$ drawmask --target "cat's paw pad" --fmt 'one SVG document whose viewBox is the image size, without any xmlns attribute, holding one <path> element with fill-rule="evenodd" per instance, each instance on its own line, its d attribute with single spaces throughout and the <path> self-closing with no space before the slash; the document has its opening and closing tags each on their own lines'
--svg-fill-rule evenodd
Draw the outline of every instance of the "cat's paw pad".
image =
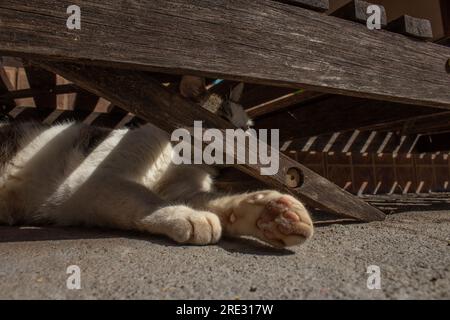
<svg viewBox="0 0 450 320">
<path fill-rule="evenodd" d="M 221 236 L 222 230 L 219 218 L 214 213 L 199 211 L 193 211 L 177 217 L 174 222 L 171 236 L 176 242 L 182 243 L 200 245 L 204 245 L 216 243 L 218 242 Z"/>
<path fill-rule="evenodd" d="M 311 220 L 307 211 L 301 203 L 289 196 L 282 196 L 276 199 L 268 201 L 264 207 L 258 220 L 257 221 L 257 227 L 261 232 L 266 241 L 276 246 L 281 247 L 296 245 L 301 243 L 310 238 L 313 233 L 313 226 Z"/>
<path fill-rule="evenodd" d="M 313 235 L 313 224 L 307 210 L 300 202 L 290 195 L 285 195 L 278 192 L 269 190 L 250 194 L 235 208 L 229 218 L 230 229 L 240 230 L 242 234 L 253 235 L 266 242 L 277 247 L 284 247 L 297 245 L 302 243 Z"/>
</svg>

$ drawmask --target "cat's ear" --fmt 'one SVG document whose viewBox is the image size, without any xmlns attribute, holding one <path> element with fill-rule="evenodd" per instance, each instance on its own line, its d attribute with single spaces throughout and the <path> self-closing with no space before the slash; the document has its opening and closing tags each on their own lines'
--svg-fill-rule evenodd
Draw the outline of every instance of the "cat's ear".
<svg viewBox="0 0 450 320">
<path fill-rule="evenodd" d="M 242 96 L 244 88 L 244 83 L 241 82 L 232 89 L 230 95 L 230 100 L 237 103 L 238 102 L 239 102 Z"/>
</svg>

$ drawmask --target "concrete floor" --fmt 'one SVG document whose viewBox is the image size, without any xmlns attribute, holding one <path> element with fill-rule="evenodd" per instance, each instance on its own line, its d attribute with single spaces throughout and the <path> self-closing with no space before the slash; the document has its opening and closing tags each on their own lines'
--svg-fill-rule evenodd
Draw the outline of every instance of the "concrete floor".
<svg viewBox="0 0 450 320">
<path fill-rule="evenodd" d="M 276 250 L 248 239 L 226 240 L 217 245 L 203 247 L 179 246 L 160 238 L 97 230 L 16 228 L 0 227 L 0 298 L 77 299 L 93 298 L 110 299 L 201 299 L 205 298 L 238 299 L 329 299 L 337 298 L 378 299 L 450 299 L 450 211 L 431 211 L 427 212 L 407 212 L 389 216 L 385 222 L 326 226 L 317 228 L 313 240 L 302 246 L 289 250 Z M 81 290 L 68 290 L 66 286 L 66 268 L 70 265 L 78 265 L 81 270 Z M 368 290 L 366 283 L 367 279 L 366 268 L 370 265 L 378 265 L 381 269 L 381 290 Z"/>
</svg>

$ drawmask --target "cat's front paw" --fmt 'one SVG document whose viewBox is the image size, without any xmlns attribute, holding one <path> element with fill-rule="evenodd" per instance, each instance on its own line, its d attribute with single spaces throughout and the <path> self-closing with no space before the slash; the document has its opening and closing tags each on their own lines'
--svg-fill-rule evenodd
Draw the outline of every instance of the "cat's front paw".
<svg viewBox="0 0 450 320">
<path fill-rule="evenodd" d="M 234 207 L 228 222 L 231 229 L 239 229 L 243 234 L 252 235 L 276 247 L 286 247 L 300 244 L 313 236 L 313 224 L 308 212 L 301 202 L 289 195 L 282 194 L 276 191 L 260 191 L 248 195 Z"/>
<path fill-rule="evenodd" d="M 221 236 L 222 230 L 219 218 L 214 214 L 210 212 L 190 210 L 183 210 L 183 212 L 179 212 L 171 218 L 171 228 L 169 235 L 172 239 L 180 243 L 200 245 L 204 245 L 216 243 L 218 242 Z"/>
</svg>

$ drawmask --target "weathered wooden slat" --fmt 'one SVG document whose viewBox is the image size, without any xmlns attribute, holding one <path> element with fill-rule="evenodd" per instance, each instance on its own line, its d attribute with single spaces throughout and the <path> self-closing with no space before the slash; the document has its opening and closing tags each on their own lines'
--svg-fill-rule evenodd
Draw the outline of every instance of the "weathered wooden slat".
<svg viewBox="0 0 450 320">
<path fill-rule="evenodd" d="M 55 0 L 42 1 L 32 0 L 25 2 L 18 0 L 11 0 L 0 3 L 0 18 L 2 22 L 2 31 L 0 35 L 0 51 L 11 55 L 50 56 L 57 58 L 77 59 L 92 64 L 122 66 L 174 73 L 192 74 L 298 88 L 430 106 L 450 108 L 450 76 L 445 69 L 445 64 L 450 55 L 450 49 L 436 44 L 418 42 L 398 34 L 368 29 L 345 20 L 327 16 L 297 7 L 266 0 L 256 1 L 237 0 L 223 4 L 210 0 L 177 0 L 175 4 L 164 0 L 122 1 L 116 0 L 105 2 L 82 0 L 83 14 L 83 25 L 81 30 L 66 30 L 65 25 L 67 17 L 66 4 Z"/>
<path fill-rule="evenodd" d="M 290 144 L 286 150 L 287 151 L 329 152 L 340 153 L 345 153 L 349 152 L 356 153 L 364 153 L 368 152 L 375 153 L 399 153 L 400 151 L 404 153 L 416 153 L 414 148 L 417 142 L 417 135 L 400 136 L 392 132 L 383 132 L 369 131 L 365 132 L 353 131 L 322 135 L 322 136 L 297 139 Z"/>
<path fill-rule="evenodd" d="M 114 104 L 148 121 L 155 123 L 161 128 L 170 132 L 181 127 L 192 127 L 194 121 L 204 121 L 204 128 L 217 128 L 221 130 L 232 127 L 228 122 L 213 114 L 175 93 L 171 92 L 159 83 L 141 72 L 134 72 L 75 65 L 66 63 L 52 63 L 40 61 L 35 61 L 35 63 L 72 81 L 81 87 L 109 100 Z M 280 153 L 280 171 L 274 176 L 264 176 L 260 175 L 261 166 L 252 164 L 236 165 L 238 169 L 272 186 L 293 194 L 301 199 L 309 206 L 316 207 L 344 216 L 366 221 L 379 220 L 385 218 L 381 212 L 352 196 L 327 180 Z M 286 186 L 288 171 L 292 169 L 300 171 L 304 178 L 303 182 L 296 188 L 290 188 Z"/>
<path fill-rule="evenodd" d="M 84 90 L 77 88 L 77 93 L 74 99 L 73 104 L 73 108 L 67 109 L 55 115 L 56 116 L 51 119 L 53 123 L 57 121 L 59 122 L 72 120 L 77 121 L 84 121 L 94 110 L 99 99 L 97 96 Z"/>
<path fill-rule="evenodd" d="M 408 15 L 404 15 L 392 21 L 388 24 L 387 30 L 400 33 L 405 35 L 424 40 L 431 40 L 433 37 L 433 32 L 431 23 L 429 20 L 412 17 Z"/>
<path fill-rule="evenodd" d="M 20 58 L 8 57 L 0 57 L 0 67 L 16 67 L 14 68 L 24 67 L 24 66 L 21 59 Z"/>
<path fill-rule="evenodd" d="M 329 15 L 350 20 L 361 23 L 366 24 L 369 14 L 367 14 L 367 7 L 373 4 L 365 1 L 356 0 L 352 0 L 335 11 Z M 385 8 L 381 5 L 377 5 L 381 8 L 381 26 L 386 28 L 387 22 L 387 17 Z"/>
<path fill-rule="evenodd" d="M 285 95 L 290 94 L 296 91 L 291 88 L 277 87 L 261 85 L 253 84 L 245 84 L 243 95 L 240 101 L 241 105 L 246 109 L 250 108 L 265 102 L 276 99 Z"/>
<path fill-rule="evenodd" d="M 254 119 L 292 106 L 310 102 L 313 100 L 325 98 L 323 97 L 327 96 L 319 92 L 309 91 L 299 91 L 292 93 L 270 101 L 252 107 L 247 109 L 246 110 L 250 118 Z"/>
<path fill-rule="evenodd" d="M 0 95 L 7 95 L 10 91 L 14 89 L 14 88 L 9 79 L 3 67 L 0 67 Z M 6 117 L 13 108 L 14 110 L 15 104 L 14 99 L 10 98 L 4 98 L 6 99 L 0 100 L 0 108 L 1 114 L 0 114 L 2 117 Z"/>
<path fill-rule="evenodd" d="M 75 93 L 85 91 L 72 84 L 61 85 L 55 86 L 51 88 L 45 89 L 29 89 L 15 90 L 9 91 L 5 93 L 0 93 L 0 103 L 5 100 L 12 99 L 17 99 L 33 97 L 37 95 L 44 94 L 54 94 L 52 95 L 58 94 Z"/>
<path fill-rule="evenodd" d="M 390 123 L 397 121 L 435 113 L 444 111 L 440 109 L 393 103 L 389 103 L 382 101 L 373 100 L 341 96 L 327 96 L 323 99 L 307 105 L 300 105 L 272 114 L 260 118 L 255 121 L 256 128 L 279 128 L 281 141 L 291 140 L 296 138 L 307 137 L 342 131 L 352 130 L 384 124 L 386 127 Z"/>
<path fill-rule="evenodd" d="M 405 134 L 411 135 L 412 134 L 425 134 L 435 132 L 438 130 L 450 129 L 450 112 L 433 112 L 429 114 L 415 115 L 407 119 L 402 119 L 398 121 L 394 121 L 385 123 L 381 123 L 371 126 L 365 127 L 364 130 L 376 130 L 381 132 L 386 131 L 399 131 Z"/>
<path fill-rule="evenodd" d="M 127 113 L 117 107 L 107 109 L 109 110 L 94 111 L 88 108 L 81 108 L 70 110 L 66 110 L 46 108 L 37 108 L 29 106 L 23 106 L 14 118 L 15 120 L 26 121 L 32 120 L 40 122 L 44 122 L 44 120 L 50 119 L 50 121 L 45 121 L 45 123 L 49 124 L 66 121 L 75 121 L 84 122 L 93 113 L 97 114 L 89 124 L 92 124 L 103 127 L 114 128 L 123 120 Z"/>
<path fill-rule="evenodd" d="M 329 10 L 329 0 L 274 0 L 276 1 L 284 3 L 309 9 L 321 12 L 325 12 L 325 11 Z"/>
</svg>

